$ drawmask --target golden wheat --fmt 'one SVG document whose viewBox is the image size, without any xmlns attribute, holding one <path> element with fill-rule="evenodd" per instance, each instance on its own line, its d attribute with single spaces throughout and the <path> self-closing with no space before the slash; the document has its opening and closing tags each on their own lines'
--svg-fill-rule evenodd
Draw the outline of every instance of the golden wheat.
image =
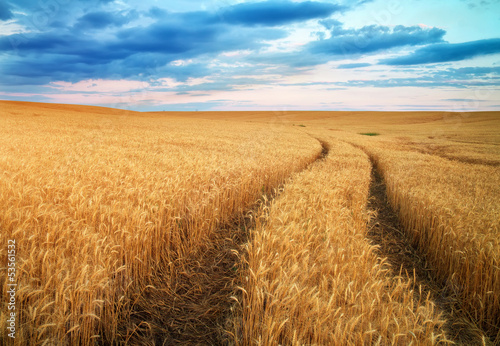
<svg viewBox="0 0 500 346">
<path fill-rule="evenodd" d="M 242 278 L 242 319 L 236 329 L 235 335 L 240 335 L 240 343 L 246 345 L 277 345 L 396 344 L 434 344 L 448 341 L 442 329 L 443 322 L 430 299 L 415 301 L 410 280 L 400 277 L 392 278 L 384 261 L 377 257 L 373 247 L 365 237 L 367 222 L 366 207 L 371 167 L 367 157 L 363 152 L 339 141 L 329 140 L 330 154 L 324 160 L 297 174 L 287 183 L 282 194 L 270 205 L 265 222 L 259 222 L 248 246 L 247 270 Z"/>
<path fill-rule="evenodd" d="M 159 268 L 163 271 L 163 292 L 167 292 L 185 267 L 184 258 L 192 257 L 220 226 L 230 221 L 249 207 L 263 192 L 277 185 L 293 171 L 301 169 L 318 155 L 321 147 L 315 140 L 295 131 L 273 126 L 219 123 L 153 116 L 145 117 L 130 112 L 116 113 L 92 109 L 84 113 L 58 106 L 34 107 L 28 105 L 8 104 L 2 108 L 0 120 L 3 131 L 0 141 L 0 216 L 1 244 L 7 244 L 7 239 L 16 239 L 18 251 L 17 304 L 19 329 L 16 340 L 19 344 L 65 343 L 74 345 L 129 340 L 146 325 L 140 321 L 123 328 L 137 310 L 137 306 L 154 282 Z M 2 302 L 0 329 L 5 332 L 6 311 Z M 7 263 L 7 247 L 1 247 L 0 263 Z M 3 269 L 0 281 L 4 297 L 7 291 Z"/>
<path fill-rule="evenodd" d="M 152 345 L 159 342 L 178 343 L 294 344 L 449 344 L 440 312 L 430 298 L 416 293 L 414 282 L 396 268 L 391 268 L 367 239 L 367 203 L 371 166 L 366 151 L 384 176 L 389 199 L 413 241 L 462 302 L 462 311 L 499 341 L 500 290 L 498 226 L 499 164 L 499 119 L 496 113 L 395 113 L 333 112 L 141 113 L 93 107 L 7 102 L 0 102 L 0 240 L 17 239 L 17 308 L 18 313 L 17 345 L 121 343 Z M 269 195 L 291 175 L 280 195 L 254 216 L 255 226 L 245 250 L 240 244 L 246 240 L 248 229 L 241 221 L 257 199 Z M 7 246 L 0 247 L 0 283 L 3 297 L 7 295 L 6 278 Z M 6 300 L 0 303 L 0 341 L 6 339 Z M 313 164 L 323 149 L 315 137 L 321 138 L 330 148 L 329 156 Z M 376 131 L 382 136 L 370 138 L 357 134 Z M 229 302 L 233 302 L 233 313 L 227 321 Z"/>
<path fill-rule="evenodd" d="M 438 276 L 461 302 L 462 313 L 469 317 L 490 334 L 495 342 L 500 341 L 500 242 L 498 236 L 500 224 L 500 211 L 498 207 L 498 197 L 500 193 L 500 175 L 498 169 L 487 164 L 471 164 L 413 151 L 416 147 L 401 146 L 399 142 L 359 138 L 350 140 L 362 146 L 370 154 L 383 175 L 386 184 L 389 201 L 397 212 L 414 245 L 426 256 Z"/>
</svg>

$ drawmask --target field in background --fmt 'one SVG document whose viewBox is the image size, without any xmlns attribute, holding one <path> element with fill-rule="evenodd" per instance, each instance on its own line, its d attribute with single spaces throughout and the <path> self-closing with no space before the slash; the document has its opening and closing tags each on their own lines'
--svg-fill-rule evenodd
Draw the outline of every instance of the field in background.
<svg viewBox="0 0 500 346">
<path fill-rule="evenodd" d="M 448 343 L 455 338 L 444 328 L 447 317 L 460 316 L 468 320 L 484 343 L 499 342 L 500 270 L 499 222 L 500 218 L 500 113 L 261 112 L 140 113 L 95 107 L 0 102 L 0 223 L 2 247 L 0 251 L 2 297 L 6 296 L 7 239 L 17 239 L 18 325 L 17 342 L 35 344 L 66 342 L 85 344 L 92 342 L 170 343 L 221 342 L 247 344 L 329 344 L 342 341 L 384 343 Z M 387 187 L 387 196 L 413 247 L 432 266 L 432 273 L 456 301 L 454 315 L 442 313 L 430 296 L 421 296 L 411 276 L 387 264 L 367 235 L 375 211 L 368 210 L 371 165 L 380 172 Z M 6 301 L 0 302 L 0 339 L 6 339 Z M 260 210 L 255 204 L 264 197 Z"/>
</svg>

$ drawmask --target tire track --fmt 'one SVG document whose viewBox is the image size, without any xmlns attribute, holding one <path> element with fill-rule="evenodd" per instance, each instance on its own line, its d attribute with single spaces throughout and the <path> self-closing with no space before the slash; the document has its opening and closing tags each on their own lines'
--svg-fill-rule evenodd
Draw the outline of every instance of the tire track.
<svg viewBox="0 0 500 346">
<path fill-rule="evenodd" d="M 206 242 L 189 254 L 181 271 L 166 288 L 163 276 L 169 274 L 158 272 L 155 279 L 157 283 L 139 294 L 140 300 L 135 303 L 133 316 L 125 328 L 130 338 L 125 343 L 138 344 L 163 345 L 227 345 L 234 344 L 237 337 L 230 332 L 238 316 L 238 297 L 242 294 L 238 287 L 241 272 L 245 270 L 245 246 L 251 239 L 251 233 L 256 225 L 255 219 L 264 208 L 268 207 L 281 192 L 284 184 L 265 189 L 261 198 L 242 215 L 235 215 L 233 220 L 221 225 Z M 315 159 L 298 172 L 305 170 L 328 155 L 328 145 L 320 140 L 321 150 Z M 160 267 L 172 265 L 165 263 Z"/>
<path fill-rule="evenodd" d="M 452 162 L 456 162 L 477 165 L 481 165 L 485 166 L 496 167 L 500 166 L 500 162 L 495 160 L 489 160 L 477 158 L 464 157 L 460 156 L 455 156 L 448 154 L 439 152 L 438 150 L 435 150 L 417 147 L 415 146 L 406 150 L 413 152 L 429 155 L 445 159 Z"/>
<path fill-rule="evenodd" d="M 424 154 L 433 156 L 445 159 L 449 161 L 478 165 L 496 167 L 500 166 L 500 161 L 496 160 L 480 158 L 469 157 L 465 156 L 453 155 L 453 152 L 449 153 L 445 152 L 449 145 L 438 144 L 421 142 L 416 142 L 407 140 L 400 142 L 405 146 L 402 150 Z M 485 145 L 492 145 L 488 143 L 472 142 L 473 143 Z"/>
<path fill-rule="evenodd" d="M 238 242 L 236 251 L 238 254 L 235 265 L 240 267 L 241 271 L 244 272 L 246 268 L 245 259 L 247 257 L 246 244 L 252 241 L 251 235 L 256 226 L 256 218 L 263 214 L 264 210 L 268 210 L 275 199 L 279 197 L 285 185 L 284 183 L 277 188 L 273 190 L 272 194 L 265 194 L 247 214 L 245 218 L 241 220 L 243 222 L 234 226 L 235 229 L 243 229 L 244 231 Z M 233 334 L 230 330 L 236 330 L 235 325 L 239 323 L 241 318 L 239 314 L 241 311 L 241 306 L 239 302 L 243 301 L 242 291 L 240 287 L 241 274 L 234 273 L 231 283 L 232 291 L 229 297 L 229 302 L 226 307 L 224 328 L 225 330 L 225 335 L 219 335 L 216 345 L 231 345 L 240 343 L 240 336 Z M 315 164 L 327 157 L 330 149 L 328 144 L 318 138 L 314 137 L 320 144 L 322 148 L 316 159 L 301 170 L 291 174 L 296 174 L 306 170 Z M 266 224 L 265 218 L 260 220 L 260 224 Z"/>
<path fill-rule="evenodd" d="M 434 302 L 446 320 L 444 327 L 449 338 L 457 344 L 462 345 L 477 345 L 492 344 L 475 324 L 464 316 L 460 315 L 460 306 L 451 289 L 438 279 L 431 267 L 417 249 L 412 246 L 399 222 L 397 215 L 388 203 L 385 183 L 382 176 L 377 167 L 376 163 L 368 154 L 372 164 L 372 175 L 368 208 L 374 215 L 370 221 L 367 234 L 368 238 L 377 246 L 380 256 L 387 259 L 392 268 L 393 275 L 407 277 L 413 282 L 416 301 L 424 300 L 428 297 Z"/>
</svg>

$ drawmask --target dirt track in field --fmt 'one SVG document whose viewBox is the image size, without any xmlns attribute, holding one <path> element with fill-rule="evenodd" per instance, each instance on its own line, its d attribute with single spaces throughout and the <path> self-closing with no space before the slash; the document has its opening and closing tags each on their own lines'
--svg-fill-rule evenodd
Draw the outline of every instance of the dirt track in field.
<svg viewBox="0 0 500 346">
<path fill-rule="evenodd" d="M 443 282 L 439 282 L 430 266 L 414 247 L 406 237 L 402 227 L 399 223 L 397 215 L 387 201 L 385 182 L 372 161 L 372 176 L 368 209 L 375 212 L 376 216 L 371 219 L 368 229 L 368 238 L 379 247 L 379 255 L 383 258 L 387 258 L 387 262 L 391 265 L 393 275 L 406 277 L 413 281 L 416 300 L 424 299 L 428 294 L 446 320 L 445 329 L 449 339 L 460 345 L 482 345 L 484 333 L 469 320 L 458 312 L 460 308 L 458 302 L 453 296 L 453 292 Z M 491 344 L 485 338 L 486 344 Z"/>
<path fill-rule="evenodd" d="M 130 336 L 129 342 L 138 344 L 165 345 L 229 345 L 234 343 L 235 336 L 231 335 L 232 323 L 238 323 L 234 320 L 235 298 L 240 295 L 238 288 L 238 275 L 244 268 L 244 246 L 250 239 L 252 230 L 255 226 L 255 216 L 263 205 L 269 206 L 278 195 L 283 186 L 275 186 L 272 193 L 268 193 L 243 215 L 238 216 L 231 222 L 221 226 L 209 241 L 188 256 L 184 271 L 177 276 L 174 281 L 166 285 L 160 270 L 156 276 L 157 285 L 148 287 L 143 299 L 136 300 L 134 314 L 122 333 Z M 319 140 L 322 147 L 321 152 L 305 169 L 326 157 L 329 151 L 327 144 Z M 191 282 L 203 283 L 193 288 Z"/>
</svg>

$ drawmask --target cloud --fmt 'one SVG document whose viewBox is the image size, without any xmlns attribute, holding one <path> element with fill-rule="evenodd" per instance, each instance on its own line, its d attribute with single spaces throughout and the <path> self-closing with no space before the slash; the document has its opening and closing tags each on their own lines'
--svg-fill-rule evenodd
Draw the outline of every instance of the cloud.
<svg viewBox="0 0 500 346">
<path fill-rule="evenodd" d="M 380 64 L 393 65 L 411 65 L 459 61 L 469 59 L 480 56 L 500 53 L 500 38 L 495 38 L 491 39 L 487 39 L 454 44 L 448 43 L 443 43 L 435 44 L 420 48 L 408 55 L 394 58 L 381 60 Z"/>
<path fill-rule="evenodd" d="M 453 68 L 449 68 L 445 70 L 439 72 L 439 75 L 444 78 L 453 79 L 465 79 L 470 80 L 476 78 L 480 78 L 484 80 L 490 78 L 496 78 L 500 77 L 500 65 L 495 67 L 473 67 Z"/>
<path fill-rule="evenodd" d="M 329 26 L 333 37 L 306 44 L 295 52 L 264 54 L 261 49 L 271 46 L 273 41 L 287 37 L 290 33 L 282 25 L 313 19 L 324 19 L 330 15 L 348 7 L 325 2 L 273 0 L 240 4 L 223 7 L 216 12 L 207 11 L 173 12 L 154 7 L 142 12 L 118 10 L 112 8 L 125 8 L 109 4 L 102 5 L 103 1 L 93 0 L 88 7 L 81 1 L 72 2 L 71 6 L 80 6 L 77 10 L 71 9 L 79 16 L 70 18 L 65 8 L 60 8 L 45 30 L 24 34 L 14 34 L 0 37 L 0 54 L 5 53 L 1 68 L 4 77 L 0 83 L 25 83 L 38 84 L 56 81 L 75 83 L 82 80 L 95 79 L 119 80 L 129 78 L 148 80 L 153 76 L 157 78 L 170 77 L 180 81 L 190 78 L 219 73 L 222 68 L 229 72 L 230 67 L 209 65 L 212 60 L 221 58 L 220 54 L 237 51 L 245 51 L 253 53 L 228 59 L 252 66 L 253 73 L 260 73 L 264 68 L 273 65 L 286 75 L 297 69 L 302 69 L 329 62 L 335 54 L 332 45 L 338 44 L 337 54 L 342 53 L 342 42 L 361 42 L 359 38 L 368 39 L 369 43 L 363 47 L 357 46 L 365 53 L 397 45 L 394 41 L 404 37 L 404 44 L 418 44 L 425 41 L 439 40 L 442 33 L 439 29 L 401 26 L 392 29 L 380 26 L 370 26 L 359 29 L 344 29 L 340 22 L 324 20 L 324 25 Z M 186 66 L 171 66 L 172 61 L 187 61 L 197 59 L 197 63 Z M 19 6 L 25 6 L 25 0 L 20 0 Z M 128 28 L 127 25 L 133 21 L 134 25 Z M 353 64 L 351 68 L 362 66 Z M 63 22 L 59 23 L 59 14 Z"/>
<path fill-rule="evenodd" d="M 41 1 L 25 0 L 10 1 L 10 3 L 14 11 L 14 19 L 21 25 L 25 27 L 28 31 L 35 32 L 46 31 L 52 28 L 67 28 L 72 26 L 78 18 L 74 17 L 91 12 L 98 12 L 103 8 L 111 8 L 116 5 L 113 4 L 113 0 L 45 0 Z"/>
<path fill-rule="evenodd" d="M 349 64 L 342 64 L 337 66 L 337 68 L 342 69 L 348 69 L 359 68 L 371 66 L 373 65 L 369 63 L 351 63 Z"/>
<path fill-rule="evenodd" d="M 487 100 L 472 99 L 462 98 L 452 98 L 450 99 L 442 99 L 442 101 L 462 102 L 487 102 Z"/>
<path fill-rule="evenodd" d="M 399 47 L 421 45 L 441 41 L 445 31 L 441 29 L 431 27 L 409 26 L 397 26 L 392 28 L 387 26 L 371 25 L 356 29 L 344 29 L 342 23 L 336 20 L 330 19 L 319 22 L 330 31 L 331 38 L 321 38 L 303 45 L 300 50 L 291 52 L 276 52 L 254 56 L 248 59 L 255 63 L 262 63 L 284 65 L 295 68 L 305 68 L 323 64 L 333 60 L 350 59 Z M 339 68 L 353 68 L 368 66 L 352 65 L 348 64 Z"/>
<path fill-rule="evenodd" d="M 93 29 L 101 29 L 105 28 L 109 26 L 114 26 L 119 27 L 124 25 L 128 23 L 132 20 L 138 18 L 138 14 L 137 11 L 131 11 L 127 13 L 113 13 L 102 11 L 97 11 L 95 12 L 90 12 L 79 18 L 75 26 L 78 30 Z"/>
<path fill-rule="evenodd" d="M 188 23 L 177 24 L 158 22 L 146 28 L 136 28 L 120 31 L 117 35 L 118 40 L 110 45 L 110 49 L 116 49 L 131 52 L 160 52 L 165 54 L 178 55 L 175 60 L 184 59 L 206 53 L 212 53 L 242 49 L 255 49 L 263 46 L 262 41 L 279 39 L 286 36 L 286 32 L 278 29 L 260 28 L 249 31 L 249 29 L 234 29 L 221 25 L 190 26 Z"/>
<path fill-rule="evenodd" d="M 442 70 L 422 70 L 419 77 L 399 78 L 379 78 L 356 80 L 350 80 L 346 82 L 337 82 L 335 85 L 349 87 L 377 87 L 381 88 L 404 87 L 424 87 L 431 88 L 448 87 L 462 89 L 471 87 L 496 86 L 500 85 L 500 67 L 468 67 L 464 68 L 449 68 Z"/>
<path fill-rule="evenodd" d="M 139 81 L 123 80 L 112 80 L 92 79 L 87 80 L 83 80 L 76 83 L 62 82 L 54 82 L 49 84 L 49 87 L 56 89 L 67 91 L 82 92 L 95 93 L 93 92 L 106 93 L 113 93 L 126 92 L 136 90 L 140 90 L 149 87 L 149 84 L 144 82 Z"/>
<path fill-rule="evenodd" d="M 152 6 L 147 13 L 148 16 L 157 19 L 159 19 L 167 16 L 169 12 L 156 6 Z"/>
<path fill-rule="evenodd" d="M 155 6 L 149 9 L 146 16 L 156 19 L 166 21 L 173 21 L 180 20 L 197 25 L 221 24 L 239 26 L 255 27 L 256 26 L 265 26 L 269 27 L 285 25 L 313 19 L 325 18 L 336 12 L 346 8 L 347 7 L 325 2 L 306 1 L 300 2 L 295 2 L 287 0 L 269 0 L 260 2 L 242 3 L 223 7 L 214 12 L 206 11 L 184 12 L 171 12 Z"/>
<path fill-rule="evenodd" d="M 331 37 L 327 39 L 321 39 L 310 43 L 308 46 L 309 51 L 316 54 L 339 55 L 350 56 L 371 53 L 398 47 L 423 45 L 442 41 L 445 31 L 438 28 L 428 28 L 417 26 L 405 26 L 399 25 L 393 28 L 386 26 L 375 25 L 365 26 L 359 29 L 344 29 L 339 21 L 332 20 L 329 20 L 320 22 L 330 31 Z"/>
<path fill-rule="evenodd" d="M 135 12 L 120 12 L 114 13 L 98 11 L 88 13 L 78 19 L 73 27 L 53 29 L 38 33 L 9 35 L 0 37 L 0 53 L 7 53 L 8 58 L 0 68 L 5 76 L 2 80 L 17 83 L 25 83 L 28 78 L 40 80 L 76 82 L 80 80 L 102 78 L 121 79 L 136 75 L 153 74 L 158 78 L 169 77 L 188 78 L 190 73 L 198 77 L 201 70 L 199 65 L 188 66 L 182 69 L 166 65 L 173 61 L 186 60 L 203 56 L 208 60 L 219 53 L 237 50 L 257 50 L 270 44 L 264 41 L 280 39 L 287 35 L 287 31 L 277 28 L 255 27 L 235 27 L 227 24 L 210 21 L 212 14 L 207 12 L 165 13 L 168 18 L 162 18 L 148 25 L 129 28 L 118 28 L 137 16 Z M 99 29 L 112 28 L 103 35 Z M 167 74 L 172 72 L 177 73 L 182 72 L 183 76 Z M 199 21 L 193 26 L 193 20 Z M 17 78 L 7 78 L 12 75 Z"/>
<path fill-rule="evenodd" d="M 148 106 L 146 111 L 189 111 L 191 112 L 200 110 L 205 111 L 218 110 L 227 103 L 231 103 L 231 100 L 213 100 L 215 101 L 199 102 L 173 103 Z"/>
<path fill-rule="evenodd" d="M 500 2 L 499 0 L 485 1 L 487 0 L 476 1 L 478 0 L 473 0 L 471 1 L 464 1 L 466 2 L 469 9 L 484 8 L 490 9 L 490 6 L 494 6 L 499 4 Z M 461 0 L 463 1 L 465 0 Z"/>
<path fill-rule="evenodd" d="M 227 8 L 220 12 L 220 17 L 223 21 L 228 23 L 249 26 L 254 26 L 258 25 L 265 26 L 276 26 L 318 18 L 326 18 L 335 12 L 340 11 L 343 7 L 331 3 L 307 1 L 301 2 L 295 2 L 279 0 L 270 0 L 266 1 L 253 3 L 242 3 Z"/>
<path fill-rule="evenodd" d="M 314 105 L 343 90 L 363 92 L 362 87 L 388 87 L 467 88 L 473 86 L 500 85 L 500 71 L 486 68 L 449 69 L 445 66 L 420 66 L 367 68 L 375 57 L 364 59 L 366 55 L 376 55 L 378 59 L 394 56 L 401 50 L 419 52 L 424 48 L 450 45 L 443 41 L 445 30 L 426 26 L 395 26 L 373 25 L 350 27 L 330 17 L 340 18 L 343 13 L 352 10 L 345 20 L 352 20 L 352 16 L 360 18 L 367 14 L 360 6 L 369 0 L 324 0 L 310 1 L 292 0 L 212 1 L 194 0 L 164 4 L 150 0 L 134 0 L 130 2 L 103 0 L 54 0 L 37 2 L 32 0 L 6 0 L 0 4 L 0 19 L 10 17 L 9 24 L 13 22 L 21 29 L 0 34 L 0 92 L 11 97 L 29 97 L 28 91 L 32 91 L 33 99 L 62 102 L 134 104 L 138 107 L 154 107 L 169 103 L 190 109 L 199 101 L 200 108 L 215 107 L 235 107 L 232 99 L 247 100 L 265 100 L 261 107 L 270 107 L 277 102 L 284 105 L 291 100 Z M 323 93 L 312 100 L 305 94 L 309 89 Z M 453 94 L 442 97 L 461 97 Z M 317 27 L 318 20 L 324 28 Z"/>
<path fill-rule="evenodd" d="M 137 53 L 123 59 L 101 60 L 86 56 L 54 55 L 48 54 L 38 57 L 31 55 L 6 62 L 0 65 L 0 72 L 2 76 L 0 83 L 8 87 L 15 85 L 36 85 L 47 84 L 54 81 L 63 81 L 75 83 L 82 80 L 91 79 L 137 79 L 145 81 L 167 77 L 183 82 L 192 77 L 203 77 L 214 73 L 214 69 L 208 67 L 206 63 L 193 63 L 186 66 L 176 66 L 165 63 L 165 55 L 157 53 Z"/>
<path fill-rule="evenodd" d="M 3 21 L 8 20 L 13 18 L 13 14 L 11 11 L 9 4 L 6 2 L 2 1 L 1 3 L 0 1 L 0 20 Z"/>
<path fill-rule="evenodd" d="M 443 80 L 434 80 L 431 78 L 392 78 L 394 79 L 352 80 L 345 82 L 340 82 L 336 85 L 348 87 L 370 87 L 383 88 L 419 87 L 432 88 L 447 87 L 463 89 L 465 88 L 472 87 L 497 86 L 499 81 L 478 81 L 456 80 L 449 81 Z"/>
<path fill-rule="evenodd" d="M 287 52 L 282 52 L 262 53 L 249 56 L 247 59 L 251 64 L 257 64 L 277 67 L 278 66 L 288 68 L 292 73 L 294 68 L 295 69 L 311 68 L 317 65 L 320 65 L 328 62 L 329 58 L 322 56 L 312 54 L 305 50 L 299 50 L 301 51 Z"/>
</svg>

